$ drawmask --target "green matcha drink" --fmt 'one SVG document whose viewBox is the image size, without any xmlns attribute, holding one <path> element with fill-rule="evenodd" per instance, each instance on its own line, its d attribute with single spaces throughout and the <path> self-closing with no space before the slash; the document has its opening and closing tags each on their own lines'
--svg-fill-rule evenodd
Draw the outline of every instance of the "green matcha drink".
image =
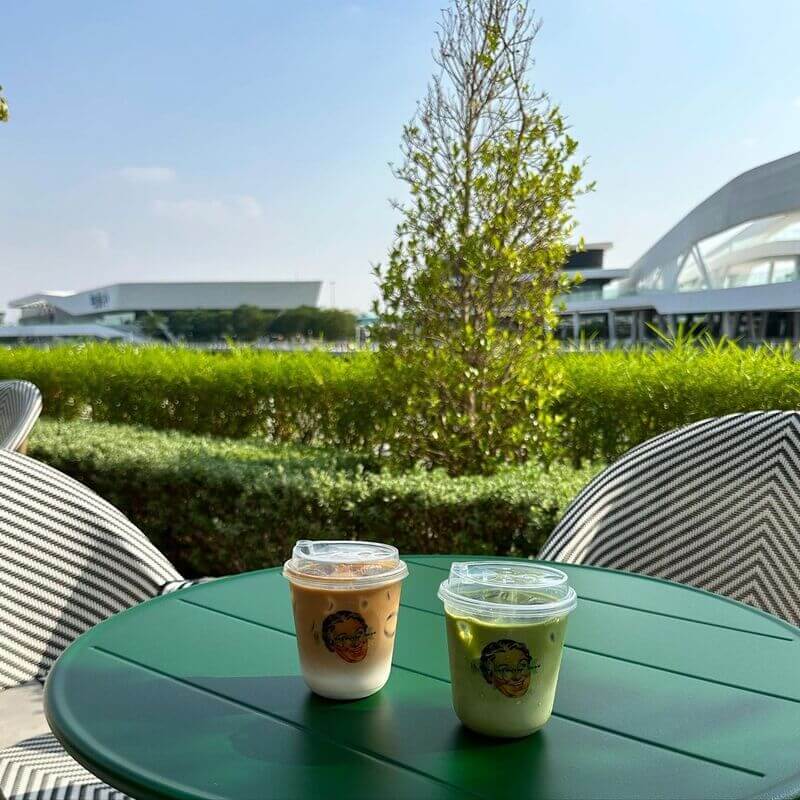
<svg viewBox="0 0 800 800">
<path fill-rule="evenodd" d="M 482 734 L 501 737 L 525 736 L 541 728 L 551 715 L 564 642 L 567 616 L 576 604 L 576 594 L 567 584 L 567 576 L 561 571 L 533 563 L 515 562 L 453 563 L 449 579 L 440 586 L 439 597 L 444 600 L 454 708 L 464 725 Z"/>
</svg>

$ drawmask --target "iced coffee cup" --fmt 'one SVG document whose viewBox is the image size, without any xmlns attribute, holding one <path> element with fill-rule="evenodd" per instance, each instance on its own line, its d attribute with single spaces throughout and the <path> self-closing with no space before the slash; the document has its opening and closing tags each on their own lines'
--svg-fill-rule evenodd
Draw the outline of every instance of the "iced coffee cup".
<svg viewBox="0 0 800 800">
<path fill-rule="evenodd" d="M 484 561 L 452 564 L 448 579 L 441 584 L 438 595 L 444 602 L 454 709 L 463 724 L 476 732 L 496 737 L 523 737 L 538 730 L 547 722 L 552 712 L 568 615 L 576 606 L 577 598 L 563 571 L 533 563 Z"/>
<path fill-rule="evenodd" d="M 378 543 L 355 541 L 304 541 L 296 542 L 291 559 L 285 563 L 283 573 L 290 583 L 298 649 L 303 677 L 313 692 L 334 699 L 357 699 L 373 694 L 384 686 L 389 676 L 393 652 L 402 581 L 409 572 L 395 547 Z"/>
</svg>

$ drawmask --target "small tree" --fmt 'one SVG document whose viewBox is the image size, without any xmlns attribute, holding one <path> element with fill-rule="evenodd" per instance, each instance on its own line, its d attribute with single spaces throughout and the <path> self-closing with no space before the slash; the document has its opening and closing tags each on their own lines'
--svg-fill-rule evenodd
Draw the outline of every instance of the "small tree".
<svg viewBox="0 0 800 800">
<path fill-rule="evenodd" d="M 568 251 L 567 240 L 575 228 L 571 215 L 575 194 L 591 187 L 582 186 L 582 164 L 573 162 L 577 146 L 558 107 L 528 83 L 533 43 L 540 27 L 521 0 L 455 0 L 440 22 L 434 59 L 439 68 L 414 119 L 404 128 L 402 142 L 403 163 L 392 171 L 409 189 L 410 201 L 393 203 L 402 216 L 386 266 L 374 268 L 380 287 L 378 336 L 383 374 L 402 381 L 408 402 L 394 424 L 391 451 L 403 460 L 443 466 L 453 474 L 490 470 L 500 463 L 521 461 L 532 455 L 546 455 L 553 422 L 549 404 L 558 391 L 558 372 L 549 356 L 554 347 L 554 298 L 568 287 L 560 271 Z"/>
<path fill-rule="evenodd" d="M 232 323 L 233 333 L 238 341 L 253 341 L 266 334 L 270 323 L 274 315 L 256 306 L 250 305 L 241 305 L 233 310 L 232 317 Z"/>
<path fill-rule="evenodd" d="M 271 322 L 269 328 L 270 333 L 277 335 L 288 336 L 301 335 L 306 336 L 312 334 L 314 308 L 307 306 L 301 306 L 294 308 L 285 310 L 279 313 Z"/>
<path fill-rule="evenodd" d="M 9 117 L 9 111 L 7 102 L 5 98 L 2 93 L 2 86 L 0 86 L 0 122 L 7 122 Z"/>
<path fill-rule="evenodd" d="M 338 309 L 325 309 L 317 311 L 317 326 L 321 337 L 328 341 L 341 341 L 354 339 L 356 334 L 356 316 L 350 312 Z"/>
</svg>

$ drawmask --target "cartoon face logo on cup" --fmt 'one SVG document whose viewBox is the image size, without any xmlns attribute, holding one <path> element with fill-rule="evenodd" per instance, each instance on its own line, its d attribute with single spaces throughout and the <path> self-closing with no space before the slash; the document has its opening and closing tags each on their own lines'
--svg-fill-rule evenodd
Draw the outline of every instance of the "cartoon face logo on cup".
<svg viewBox="0 0 800 800">
<path fill-rule="evenodd" d="M 511 698 L 520 698 L 526 694 L 530 686 L 532 670 L 535 666 L 527 646 L 523 643 L 508 639 L 503 639 L 488 644 L 483 648 L 479 664 L 480 671 L 487 683 L 497 689 L 505 696 Z"/>
<path fill-rule="evenodd" d="M 324 619 L 322 627 L 322 637 L 327 649 L 337 655 L 346 662 L 355 663 L 363 660 L 367 655 L 369 640 L 373 635 L 362 616 L 356 612 L 346 610 L 342 610 L 328 616 Z"/>
</svg>

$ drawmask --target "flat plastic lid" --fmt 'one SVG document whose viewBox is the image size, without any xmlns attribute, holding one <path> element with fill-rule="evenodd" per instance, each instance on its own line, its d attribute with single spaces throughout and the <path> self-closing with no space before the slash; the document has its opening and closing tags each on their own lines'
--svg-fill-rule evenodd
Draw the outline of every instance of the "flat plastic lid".
<svg viewBox="0 0 800 800">
<path fill-rule="evenodd" d="M 568 577 L 563 571 L 533 562 L 493 561 L 457 562 L 452 564 L 449 576 L 440 586 L 438 595 L 448 609 L 468 616 L 494 620 L 535 621 L 562 616 L 571 612 L 577 606 L 577 594 L 568 584 Z"/>
<path fill-rule="evenodd" d="M 342 589 L 384 584 L 402 579 L 409 573 L 405 563 L 399 559 L 399 553 L 396 547 L 382 543 L 344 540 L 317 541 L 301 540 L 295 544 L 291 558 L 284 566 L 283 575 L 292 582 L 310 586 Z"/>
</svg>

